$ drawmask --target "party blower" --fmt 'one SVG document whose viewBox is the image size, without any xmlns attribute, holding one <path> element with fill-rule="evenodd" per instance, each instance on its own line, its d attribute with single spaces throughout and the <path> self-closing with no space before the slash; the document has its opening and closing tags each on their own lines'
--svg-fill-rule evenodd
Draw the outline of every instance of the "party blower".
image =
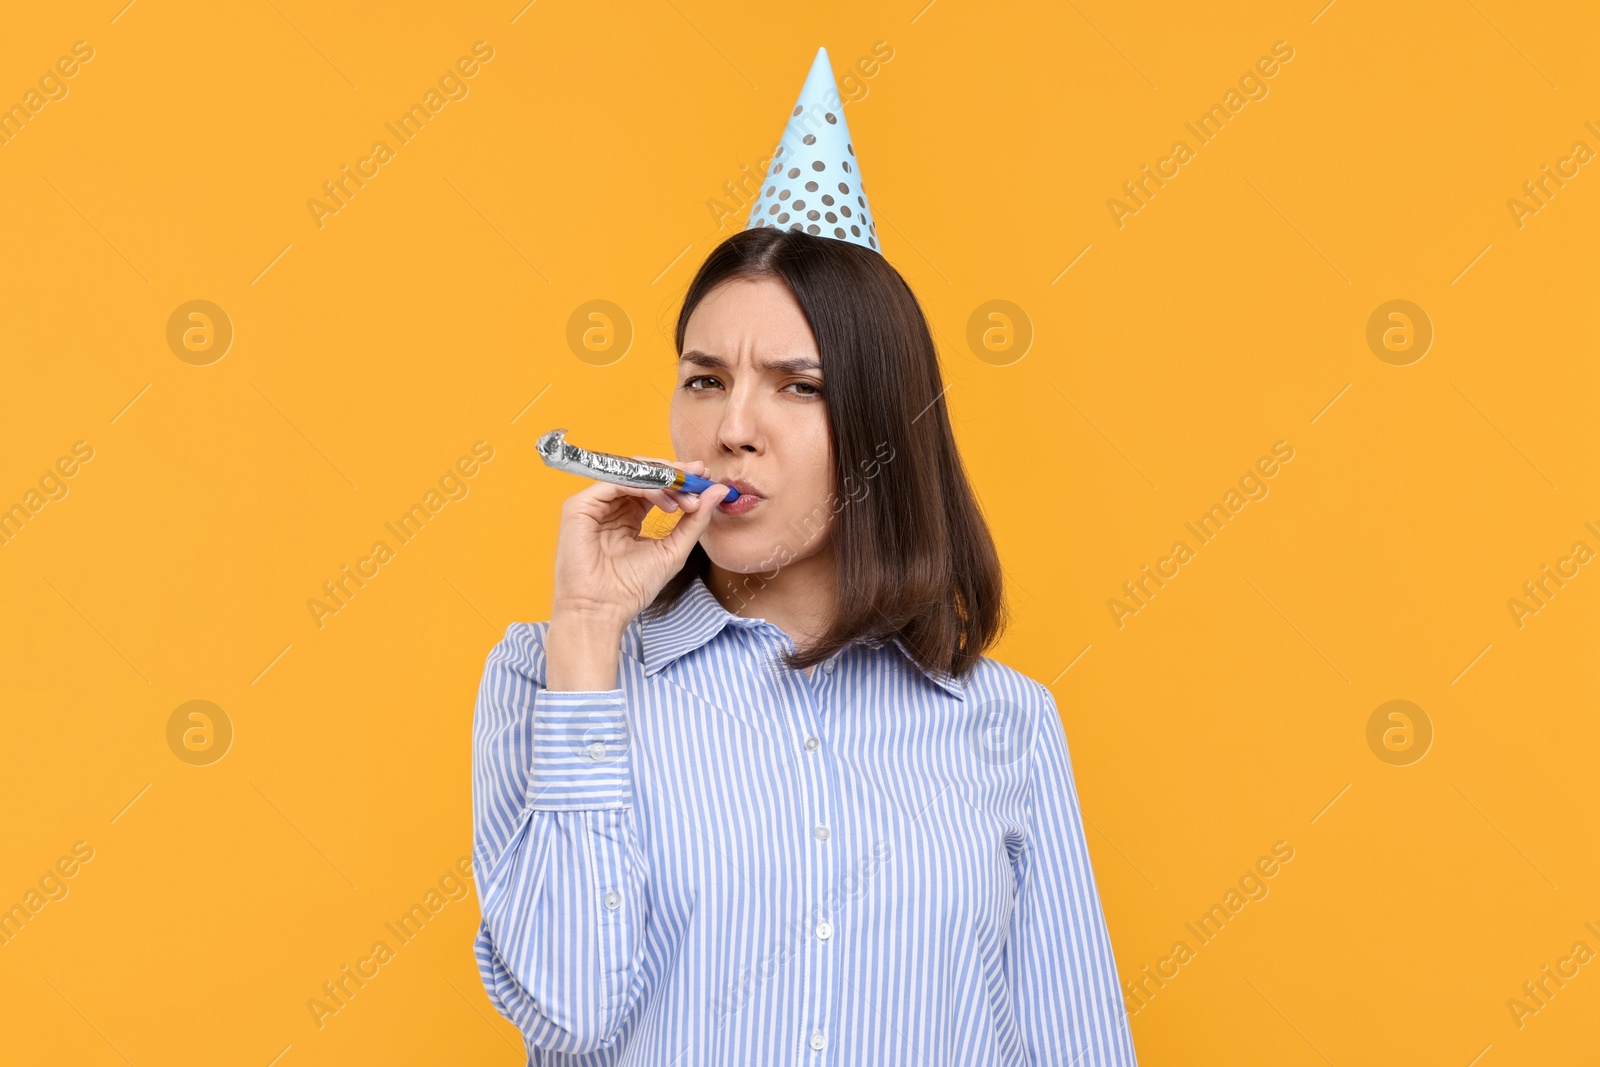
<svg viewBox="0 0 1600 1067">
<path fill-rule="evenodd" d="M 564 441 L 566 428 L 550 430 L 539 438 L 536 447 L 545 464 L 554 469 L 617 484 L 639 488 L 671 489 L 696 494 L 703 493 L 717 483 L 706 478 L 687 473 L 669 465 L 606 453 L 589 451 Z M 723 502 L 733 502 L 739 498 L 739 492 L 728 485 L 729 492 Z"/>
</svg>

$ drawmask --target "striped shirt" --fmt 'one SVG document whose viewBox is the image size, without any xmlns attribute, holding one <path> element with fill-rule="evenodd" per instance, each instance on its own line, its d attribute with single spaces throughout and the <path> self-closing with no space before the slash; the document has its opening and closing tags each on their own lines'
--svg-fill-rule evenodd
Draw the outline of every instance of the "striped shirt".
<svg viewBox="0 0 1600 1067">
<path fill-rule="evenodd" d="M 475 709 L 473 762 L 474 868 L 482 915 L 474 950 L 489 1000 L 522 1031 L 532 1065 L 1049 1065 L 1095 1067 L 1134 1065 L 1133 1043 L 1085 841 L 1061 719 L 1045 686 L 986 657 L 964 681 L 919 667 L 900 642 L 854 642 L 807 675 L 774 660 L 794 642 L 770 621 L 731 614 L 698 579 L 662 619 L 634 618 L 622 638 L 618 689 L 555 693 L 544 688 L 546 623 L 515 623 L 488 655 Z"/>
</svg>

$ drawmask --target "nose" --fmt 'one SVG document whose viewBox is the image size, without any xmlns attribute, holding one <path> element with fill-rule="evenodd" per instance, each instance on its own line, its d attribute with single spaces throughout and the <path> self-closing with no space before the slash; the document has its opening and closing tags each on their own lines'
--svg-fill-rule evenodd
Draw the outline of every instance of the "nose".
<svg viewBox="0 0 1600 1067">
<path fill-rule="evenodd" d="M 751 394 L 753 381 L 746 379 L 737 384 L 730 392 L 723 407 L 718 428 L 718 444 L 723 453 L 760 453 L 764 446 L 756 400 Z"/>
</svg>

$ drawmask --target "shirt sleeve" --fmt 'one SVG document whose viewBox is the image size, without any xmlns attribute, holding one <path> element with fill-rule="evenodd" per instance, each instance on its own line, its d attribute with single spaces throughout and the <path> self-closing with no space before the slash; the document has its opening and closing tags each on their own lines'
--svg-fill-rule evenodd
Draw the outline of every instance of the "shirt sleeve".
<svg viewBox="0 0 1600 1067">
<path fill-rule="evenodd" d="M 473 946 L 486 992 L 495 1007 L 521 1030 L 529 1047 L 577 1054 L 607 1047 L 615 1041 L 638 993 L 634 980 L 642 964 L 646 873 L 634 818 L 628 723 L 623 690 L 554 692 L 545 689 L 544 634 L 548 624 L 515 624 L 488 655 L 477 699 L 473 733 L 474 870 L 482 918 Z"/>
<path fill-rule="evenodd" d="M 1120 995 L 1118 973 L 1087 850 L 1064 731 L 1052 693 L 1041 685 L 1045 702 L 1032 736 L 1027 831 L 1018 862 L 1018 895 L 1011 919 L 1005 966 L 1020 1027 L 1035 1064 L 1062 1067 L 1133 1067 L 1136 1063 L 1128 1017 Z"/>
</svg>

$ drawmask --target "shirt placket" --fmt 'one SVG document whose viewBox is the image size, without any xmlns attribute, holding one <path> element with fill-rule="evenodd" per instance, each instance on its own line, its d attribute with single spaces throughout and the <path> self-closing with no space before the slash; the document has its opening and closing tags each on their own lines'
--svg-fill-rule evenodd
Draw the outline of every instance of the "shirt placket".
<svg viewBox="0 0 1600 1067">
<path fill-rule="evenodd" d="M 803 671 L 780 671 L 795 721 L 794 739 L 800 759 L 803 804 L 796 817 L 806 821 L 794 831 L 804 834 L 806 903 L 798 935 L 804 937 L 802 996 L 801 1050 L 795 1062 L 801 1067 L 814 1067 L 834 1060 L 827 1050 L 835 1042 L 832 1027 L 837 969 L 837 929 L 830 889 L 837 875 L 831 804 L 833 757 L 823 727 L 825 702 L 831 697 L 834 660 L 819 665 L 809 679 Z"/>
</svg>

